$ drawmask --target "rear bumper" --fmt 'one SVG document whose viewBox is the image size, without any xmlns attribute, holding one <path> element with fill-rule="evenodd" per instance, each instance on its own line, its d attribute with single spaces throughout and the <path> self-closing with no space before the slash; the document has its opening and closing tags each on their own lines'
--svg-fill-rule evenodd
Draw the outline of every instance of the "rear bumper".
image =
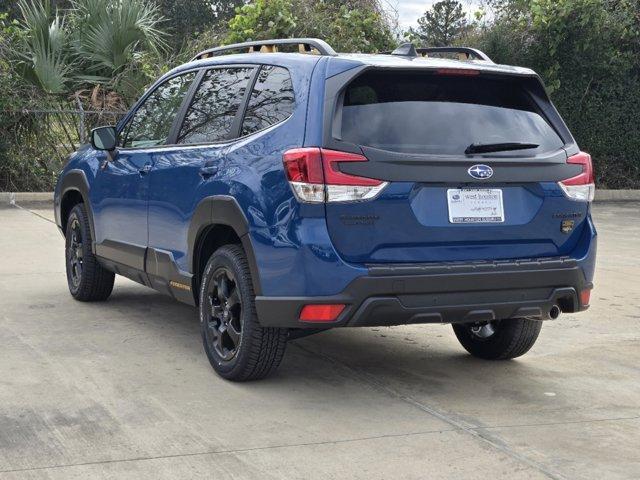
<svg viewBox="0 0 640 480">
<path fill-rule="evenodd" d="M 579 291 L 593 288 L 578 260 L 567 257 L 556 258 L 524 259 L 505 261 L 411 265 L 373 265 L 368 267 L 368 275 L 356 278 L 338 295 L 319 297 L 256 297 L 256 304 L 259 322 L 266 327 L 304 328 L 355 326 L 383 326 L 422 323 L 461 323 L 525 317 L 544 319 L 549 318 L 549 312 L 555 304 L 564 312 L 575 312 L 588 308 L 580 303 Z M 307 323 L 298 321 L 303 305 L 338 303 L 348 305 L 335 322 L 327 323 Z"/>
</svg>

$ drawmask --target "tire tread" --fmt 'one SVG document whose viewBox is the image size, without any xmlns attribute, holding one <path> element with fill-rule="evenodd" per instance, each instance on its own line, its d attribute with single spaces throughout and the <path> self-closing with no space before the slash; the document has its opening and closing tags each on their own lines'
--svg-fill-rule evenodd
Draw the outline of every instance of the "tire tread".
<svg viewBox="0 0 640 480">
<path fill-rule="evenodd" d="M 470 354 L 479 358 L 490 360 L 506 360 L 515 358 L 523 355 L 529 351 L 535 343 L 541 330 L 542 322 L 523 318 L 502 320 L 498 325 L 499 329 L 494 336 L 483 340 L 475 338 L 471 333 L 467 325 L 463 324 L 454 324 L 453 329 L 460 343 Z"/>
</svg>

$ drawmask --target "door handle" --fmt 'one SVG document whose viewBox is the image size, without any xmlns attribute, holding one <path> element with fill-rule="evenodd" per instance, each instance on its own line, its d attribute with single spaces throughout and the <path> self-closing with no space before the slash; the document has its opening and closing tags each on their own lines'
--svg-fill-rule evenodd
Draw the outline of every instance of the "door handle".
<svg viewBox="0 0 640 480">
<path fill-rule="evenodd" d="M 216 165 L 206 165 L 200 168 L 200 175 L 205 179 L 215 175 L 218 171 L 218 166 Z"/>
<path fill-rule="evenodd" d="M 148 163 L 141 168 L 139 170 L 140 175 L 144 175 L 148 174 L 151 170 L 152 169 L 152 165 Z"/>
</svg>

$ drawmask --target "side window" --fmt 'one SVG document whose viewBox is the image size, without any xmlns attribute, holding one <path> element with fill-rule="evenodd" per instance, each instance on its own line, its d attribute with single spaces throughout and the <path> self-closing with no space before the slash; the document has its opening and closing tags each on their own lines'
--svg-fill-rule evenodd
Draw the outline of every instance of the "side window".
<svg viewBox="0 0 640 480">
<path fill-rule="evenodd" d="M 159 86 L 154 91 L 137 110 L 125 130 L 121 146 L 125 148 L 146 147 L 151 147 L 165 144 L 168 138 L 175 117 L 190 85 L 196 76 L 196 72 L 190 72 L 186 74 L 171 78 Z"/>
<path fill-rule="evenodd" d="M 287 119 L 293 112 L 295 101 L 291 77 L 285 68 L 270 66 L 266 66 L 261 69 L 248 106 L 242 128 L 242 136 L 247 135 L 266 128 Z"/>
<path fill-rule="evenodd" d="M 249 79 L 253 70 L 252 68 L 225 68 L 223 69 L 211 69 L 205 74 L 188 110 L 178 136 L 177 143 L 184 144 L 191 144 L 210 143 L 225 140 L 230 138 L 232 128 L 238 109 L 243 100 Z"/>
</svg>

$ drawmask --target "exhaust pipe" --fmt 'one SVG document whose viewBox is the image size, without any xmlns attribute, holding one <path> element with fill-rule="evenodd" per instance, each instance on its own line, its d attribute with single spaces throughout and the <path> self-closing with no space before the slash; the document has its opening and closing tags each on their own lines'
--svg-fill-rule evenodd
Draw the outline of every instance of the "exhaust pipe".
<svg viewBox="0 0 640 480">
<path fill-rule="evenodd" d="M 554 305 L 550 308 L 549 313 L 549 317 L 551 320 L 555 320 L 556 319 L 560 316 L 561 310 L 559 306 L 558 305 Z"/>
</svg>

